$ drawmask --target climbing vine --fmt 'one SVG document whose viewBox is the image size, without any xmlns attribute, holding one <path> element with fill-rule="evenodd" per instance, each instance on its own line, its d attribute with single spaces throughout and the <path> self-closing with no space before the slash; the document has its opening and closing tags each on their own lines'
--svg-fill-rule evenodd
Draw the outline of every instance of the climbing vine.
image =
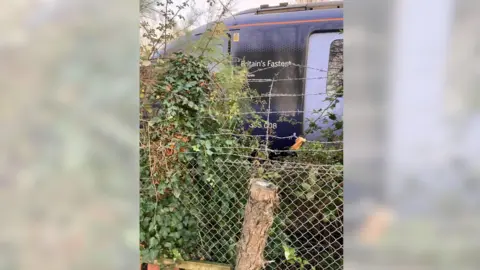
<svg viewBox="0 0 480 270">
<path fill-rule="evenodd" d="M 232 245 L 236 240 L 236 235 L 226 236 L 221 231 L 222 227 L 229 230 L 228 218 L 215 219 L 218 212 L 215 203 L 228 210 L 235 218 L 231 222 L 241 217 L 243 208 L 242 202 L 243 194 L 232 192 L 231 186 L 236 183 L 222 181 L 221 177 L 215 171 L 218 167 L 217 160 L 227 156 L 246 155 L 250 153 L 240 146 L 255 146 L 257 142 L 247 137 L 222 136 L 221 134 L 243 134 L 245 120 L 243 115 L 250 110 L 248 97 L 255 94 L 247 86 L 247 71 L 245 65 L 233 66 L 228 59 L 211 58 L 208 45 L 202 39 L 191 53 L 178 52 L 160 60 L 154 64 L 142 67 L 141 105 L 141 208 L 140 224 L 141 228 L 141 254 L 143 262 L 151 262 L 163 257 L 182 260 L 197 259 L 202 255 L 197 253 L 201 244 L 199 226 L 216 226 L 220 228 L 216 235 L 209 236 L 210 240 L 217 241 L 219 245 Z M 239 187 L 248 183 L 248 177 L 234 177 Z M 221 32 L 210 34 L 211 39 L 221 37 Z M 214 73 L 210 67 L 213 61 L 218 63 Z M 209 219 L 201 218 L 200 211 L 204 217 L 209 208 Z M 191 192 L 195 188 L 202 189 L 202 192 Z M 205 190 L 211 190 L 211 193 L 205 194 Z"/>
</svg>

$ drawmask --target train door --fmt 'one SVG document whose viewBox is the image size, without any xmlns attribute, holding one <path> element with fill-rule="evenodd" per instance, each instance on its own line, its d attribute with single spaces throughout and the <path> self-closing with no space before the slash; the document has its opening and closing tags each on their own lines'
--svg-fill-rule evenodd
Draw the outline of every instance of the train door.
<svg viewBox="0 0 480 270">
<path fill-rule="evenodd" d="M 294 142 L 293 134 L 302 134 L 303 86 L 304 71 L 301 65 L 304 61 L 303 31 L 302 25 L 292 24 L 282 24 L 269 26 L 247 27 L 232 32 L 232 55 L 237 59 L 246 61 L 249 66 L 249 87 L 263 97 L 255 100 L 252 105 L 258 116 L 269 122 L 258 125 L 247 125 L 246 129 L 252 130 L 252 134 L 264 137 L 267 132 L 275 137 L 269 139 L 271 149 L 288 149 Z"/>
<path fill-rule="evenodd" d="M 307 61 L 304 98 L 304 109 L 303 130 L 307 140 L 322 140 L 321 131 L 322 128 L 332 127 L 335 122 L 327 117 L 332 111 L 339 121 L 343 115 L 343 97 L 337 94 L 340 87 L 343 87 L 343 35 L 338 32 L 334 33 L 315 33 L 310 36 L 308 42 Z M 334 107 L 332 99 L 338 100 Z"/>
</svg>

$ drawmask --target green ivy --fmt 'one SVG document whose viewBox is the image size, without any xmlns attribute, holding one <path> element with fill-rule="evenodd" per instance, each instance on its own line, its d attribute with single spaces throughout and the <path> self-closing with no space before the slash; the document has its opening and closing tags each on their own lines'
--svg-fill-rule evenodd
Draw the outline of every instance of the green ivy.
<svg viewBox="0 0 480 270">
<path fill-rule="evenodd" d="M 154 83 L 150 85 L 143 85 L 142 98 L 141 163 L 141 216 L 140 220 L 141 232 L 141 254 L 143 262 L 151 262 L 162 257 L 182 260 L 197 259 L 205 254 L 197 254 L 201 243 L 199 235 L 207 233 L 198 228 L 219 228 L 207 236 L 211 246 L 214 241 L 214 246 L 229 247 L 228 256 L 233 260 L 235 256 L 235 244 L 239 235 L 230 235 L 231 227 L 237 225 L 243 214 L 244 194 L 249 177 L 224 174 L 237 182 L 223 181 L 217 172 L 218 166 L 217 159 L 223 159 L 231 153 L 231 160 L 237 155 L 248 155 L 249 151 L 238 147 L 258 144 L 254 140 L 238 139 L 228 136 L 210 135 L 225 133 L 242 134 L 245 120 L 242 114 L 249 110 L 249 104 L 244 102 L 253 92 L 246 89 L 246 69 L 244 65 L 235 67 L 224 61 L 222 69 L 213 74 L 207 67 L 213 61 L 202 54 L 192 54 L 176 53 L 156 64 L 148 67 L 154 75 Z"/>
</svg>

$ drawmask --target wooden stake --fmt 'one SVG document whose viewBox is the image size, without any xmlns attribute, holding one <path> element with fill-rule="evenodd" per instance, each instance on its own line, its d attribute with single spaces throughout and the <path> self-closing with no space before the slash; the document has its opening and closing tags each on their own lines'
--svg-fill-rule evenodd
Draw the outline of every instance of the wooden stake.
<svg viewBox="0 0 480 270">
<path fill-rule="evenodd" d="M 263 254 L 269 232 L 273 222 L 274 215 L 274 211 L 278 203 L 277 187 L 270 183 L 261 179 L 257 180 L 253 179 L 250 191 L 250 196 L 245 209 L 244 221 L 243 225 L 241 238 L 237 250 L 236 270 L 258 270 L 263 268 L 265 264 Z"/>
</svg>

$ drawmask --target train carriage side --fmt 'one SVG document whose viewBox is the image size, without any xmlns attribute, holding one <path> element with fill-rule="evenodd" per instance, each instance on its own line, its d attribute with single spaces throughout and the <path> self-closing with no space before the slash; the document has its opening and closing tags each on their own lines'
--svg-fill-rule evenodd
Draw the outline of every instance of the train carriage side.
<svg viewBox="0 0 480 270">
<path fill-rule="evenodd" d="M 249 84 L 251 88 L 257 90 L 259 94 L 270 96 L 261 99 L 260 104 L 253 104 L 259 115 L 264 119 L 269 118 L 269 133 L 273 135 L 271 149 L 285 149 L 292 145 L 295 139 L 292 135 L 304 135 L 309 140 L 322 140 L 319 132 L 307 135 L 304 132 L 309 129 L 310 120 L 319 117 L 315 111 L 326 108 L 328 104 L 325 98 L 328 91 L 327 71 L 343 66 L 343 36 L 340 32 L 343 28 L 343 8 L 334 9 L 314 10 L 265 14 L 258 14 L 254 11 L 244 13 L 228 18 L 224 22 L 229 29 L 229 38 L 222 46 L 223 53 L 229 53 L 235 59 L 245 60 L 250 65 Z M 195 29 L 190 37 L 183 37 L 169 45 L 168 51 L 172 52 L 184 47 L 188 40 L 195 41 L 204 33 L 208 26 L 206 25 Z M 267 124 L 259 127 L 251 126 L 246 128 L 252 128 L 255 135 L 265 135 Z M 341 118 L 343 108 L 343 101 L 340 97 L 335 113 Z M 332 61 L 340 59 L 342 63 L 332 66 Z M 325 126 L 321 121 L 316 125 Z M 161 56 L 160 51 L 156 57 Z M 270 105 L 270 113 L 267 112 Z"/>
<path fill-rule="evenodd" d="M 272 149 L 284 149 L 292 145 L 294 138 L 283 138 L 295 135 L 303 135 L 308 128 L 310 119 L 314 119 L 319 114 L 314 114 L 315 110 L 326 108 L 328 104 L 325 98 L 328 92 L 327 73 L 329 66 L 331 70 L 339 67 L 331 64 L 333 58 L 338 60 L 338 52 L 343 53 L 343 37 L 341 31 L 343 27 L 343 10 L 339 9 L 332 10 L 318 10 L 259 15 L 251 14 L 240 24 L 230 26 L 231 47 L 230 51 L 232 56 L 237 59 L 244 59 L 250 66 L 249 83 L 251 88 L 256 90 L 262 95 L 269 95 L 262 99 L 262 103 L 254 105 L 261 116 L 265 119 L 269 113 L 269 129 L 275 136 L 272 142 Z M 263 127 L 253 126 L 255 135 L 266 135 L 266 123 Z M 335 112 L 340 118 L 343 110 L 343 104 L 341 99 Z M 315 133 L 307 136 L 308 140 L 316 140 L 321 139 L 320 134 Z M 270 105 L 270 113 L 267 112 Z"/>
</svg>

